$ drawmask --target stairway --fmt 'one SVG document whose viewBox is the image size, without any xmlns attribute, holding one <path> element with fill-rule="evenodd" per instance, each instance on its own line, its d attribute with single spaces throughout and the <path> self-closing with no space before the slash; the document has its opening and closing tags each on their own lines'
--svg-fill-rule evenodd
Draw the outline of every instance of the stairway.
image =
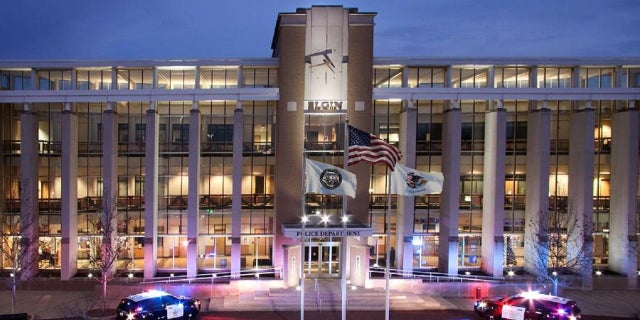
<svg viewBox="0 0 640 320">
<path fill-rule="evenodd" d="M 291 311 L 300 310 L 300 292 L 294 288 L 276 288 L 242 292 L 236 295 L 231 295 L 213 298 L 209 303 L 209 311 L 236 311 L 240 310 L 253 311 L 265 310 L 272 311 Z M 310 311 L 337 311 L 341 310 L 342 297 L 341 296 L 340 279 L 305 279 L 305 288 L 304 309 Z M 451 308 L 451 303 L 444 299 L 439 297 L 390 290 L 389 305 L 391 310 L 434 310 Z M 346 302 L 347 310 L 385 310 L 386 293 L 384 289 L 368 289 L 361 287 L 352 288 L 348 284 Z"/>
</svg>

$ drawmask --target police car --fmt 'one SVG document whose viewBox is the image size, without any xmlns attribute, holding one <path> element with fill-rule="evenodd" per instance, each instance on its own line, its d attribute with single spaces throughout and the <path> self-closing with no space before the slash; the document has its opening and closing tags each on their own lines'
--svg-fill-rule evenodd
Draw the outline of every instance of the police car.
<svg viewBox="0 0 640 320">
<path fill-rule="evenodd" d="M 181 296 L 177 297 L 162 291 L 153 290 L 129 296 L 121 301 L 116 309 L 116 320 L 134 320 L 138 319 L 151 320 L 159 320 L 180 319 L 187 320 L 196 318 L 201 308 L 199 299 L 195 299 Z"/>
<path fill-rule="evenodd" d="M 515 295 L 510 297 L 494 299 L 483 299 L 474 302 L 474 312 L 484 319 L 501 319 L 524 320 L 537 320 L 541 319 L 558 320 L 576 320 L 581 319 L 581 311 L 574 300 L 556 296 L 543 294 L 536 291 L 530 291 Z"/>
</svg>

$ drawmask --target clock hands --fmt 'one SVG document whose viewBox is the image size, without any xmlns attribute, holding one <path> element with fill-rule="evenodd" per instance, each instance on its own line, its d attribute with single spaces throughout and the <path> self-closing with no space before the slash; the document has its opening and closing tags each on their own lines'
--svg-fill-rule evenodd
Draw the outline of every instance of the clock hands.
<svg viewBox="0 0 640 320">
<path fill-rule="evenodd" d="M 309 66 L 312 67 L 323 66 L 327 66 L 331 71 L 335 73 L 335 65 L 329 56 L 329 54 L 333 52 L 333 49 L 326 49 L 326 50 L 313 53 L 306 56 L 305 57 L 305 62 L 307 63 L 311 63 L 311 57 L 316 56 L 323 56 L 322 62 L 317 64 L 311 65 Z"/>
</svg>

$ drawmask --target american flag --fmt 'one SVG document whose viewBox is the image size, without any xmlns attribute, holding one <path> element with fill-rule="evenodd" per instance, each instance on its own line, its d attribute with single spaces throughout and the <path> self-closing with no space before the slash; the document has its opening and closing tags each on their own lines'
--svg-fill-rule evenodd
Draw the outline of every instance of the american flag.
<svg viewBox="0 0 640 320">
<path fill-rule="evenodd" d="M 402 155 L 400 151 L 396 147 L 369 133 L 348 125 L 349 135 L 348 160 L 347 164 L 350 166 L 362 161 L 369 162 L 373 164 L 381 163 L 387 165 L 392 171 L 394 168 L 396 163 L 401 159 Z"/>
</svg>

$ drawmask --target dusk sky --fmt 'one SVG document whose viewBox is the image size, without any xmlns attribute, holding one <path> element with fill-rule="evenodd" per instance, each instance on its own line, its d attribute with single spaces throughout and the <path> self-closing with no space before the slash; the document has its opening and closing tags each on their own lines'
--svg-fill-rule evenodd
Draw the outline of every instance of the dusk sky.
<svg viewBox="0 0 640 320">
<path fill-rule="evenodd" d="M 308 8 L 314 5 L 339 5 L 356 8 L 361 12 L 377 12 L 374 40 L 374 56 L 379 57 L 640 57 L 640 0 L 541 0 L 529 1 L 507 0 L 372 0 L 348 1 L 240 0 L 226 1 L 204 0 L 65 0 L 16 0 L 1 2 L 0 7 L 1 60 L 189 59 L 204 58 L 264 58 L 272 56 L 270 47 L 278 12 L 295 12 L 296 8 Z"/>
</svg>

